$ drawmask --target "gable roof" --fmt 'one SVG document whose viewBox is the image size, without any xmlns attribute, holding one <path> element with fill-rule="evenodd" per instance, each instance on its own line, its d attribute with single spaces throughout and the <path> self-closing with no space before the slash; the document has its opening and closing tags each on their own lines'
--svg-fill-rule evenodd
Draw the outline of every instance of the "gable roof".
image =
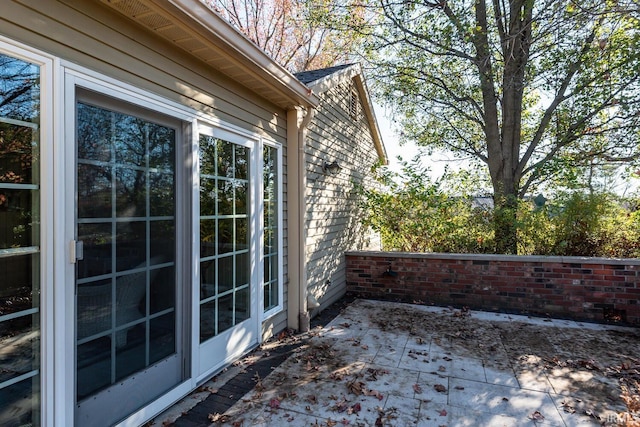
<svg viewBox="0 0 640 427">
<path fill-rule="evenodd" d="M 363 111 L 370 127 L 374 144 L 379 157 L 383 164 L 388 164 L 388 159 L 382 139 L 373 107 L 365 81 L 361 65 L 357 63 L 336 66 L 327 68 L 296 73 L 295 77 L 305 84 L 313 91 L 317 93 L 322 93 L 332 88 L 341 83 L 352 80 L 359 93 L 363 106 Z"/>
<path fill-rule="evenodd" d="M 339 71 L 352 66 L 353 64 L 345 64 L 343 65 L 335 66 L 322 69 L 313 70 L 296 73 L 294 74 L 303 84 L 308 84 L 326 77 Z"/>
<path fill-rule="evenodd" d="M 214 69 L 230 77 L 264 98 L 283 108 L 290 109 L 300 106 L 308 108 L 318 105 L 319 98 L 287 70 L 275 62 L 261 49 L 232 26 L 228 22 L 199 0 L 98 0 L 103 4 L 117 11 L 146 28 L 161 38 L 205 62 Z"/>
</svg>

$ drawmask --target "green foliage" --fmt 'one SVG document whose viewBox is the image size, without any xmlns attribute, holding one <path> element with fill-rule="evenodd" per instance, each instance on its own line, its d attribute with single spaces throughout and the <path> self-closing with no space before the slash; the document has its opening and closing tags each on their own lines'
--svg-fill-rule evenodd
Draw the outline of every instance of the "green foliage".
<svg viewBox="0 0 640 427">
<path fill-rule="evenodd" d="M 425 170 L 416 159 L 411 162 L 403 162 L 403 170 L 399 174 L 380 167 L 375 169 L 378 181 L 383 184 L 384 190 L 360 188 L 363 195 L 362 207 L 366 215 L 364 223 L 380 233 L 385 249 L 416 252 L 431 252 L 484 253 L 491 252 L 493 245 L 493 233 L 490 214 L 486 209 L 472 207 L 470 198 L 464 194 L 454 197 L 444 189 L 451 186 L 452 175 L 448 175 L 436 181 L 431 180 Z"/>
<path fill-rule="evenodd" d="M 410 162 L 402 162 L 402 172 L 396 173 L 378 166 L 374 171 L 382 187 L 370 189 L 360 187 L 365 224 L 381 234 L 384 250 L 419 252 L 482 253 L 495 253 L 495 222 L 515 217 L 515 228 L 517 232 L 517 253 L 523 255 L 550 255 L 631 258 L 640 256 L 640 198 L 621 199 L 606 193 L 588 193 L 576 191 L 559 194 L 543 206 L 537 206 L 533 200 L 518 200 L 512 212 L 500 212 L 492 210 L 492 204 L 479 202 L 490 198 L 480 198 L 470 190 L 479 184 L 466 173 L 456 174 L 447 173 L 438 180 L 431 180 L 417 158 Z"/>
</svg>

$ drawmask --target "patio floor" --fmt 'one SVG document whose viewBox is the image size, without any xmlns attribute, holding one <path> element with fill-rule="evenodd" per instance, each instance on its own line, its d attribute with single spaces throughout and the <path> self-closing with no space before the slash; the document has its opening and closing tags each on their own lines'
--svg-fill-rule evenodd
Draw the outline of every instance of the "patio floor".
<svg viewBox="0 0 640 427">
<path fill-rule="evenodd" d="M 311 338 L 301 343 L 286 360 L 264 377 L 254 375 L 255 387 L 224 413 L 209 414 L 212 423 L 236 426 L 530 426 L 576 426 L 619 425 L 633 425 L 621 395 L 621 387 L 640 380 L 640 329 L 568 321 L 357 299 L 322 329 L 313 331 Z M 269 355 L 266 346 L 261 350 Z"/>
</svg>

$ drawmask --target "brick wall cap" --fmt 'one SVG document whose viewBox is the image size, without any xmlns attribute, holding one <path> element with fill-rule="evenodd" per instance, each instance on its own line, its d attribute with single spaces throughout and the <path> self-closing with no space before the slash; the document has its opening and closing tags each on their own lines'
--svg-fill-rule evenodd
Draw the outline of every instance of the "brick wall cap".
<svg viewBox="0 0 640 427">
<path fill-rule="evenodd" d="M 640 259 L 630 258 L 607 258 L 564 256 L 532 256 L 510 255 L 480 254 L 429 253 L 398 252 L 368 251 L 347 251 L 344 255 L 351 256 L 359 256 L 391 258 L 407 258 L 430 259 L 485 261 L 535 262 L 556 263 L 585 264 L 624 265 L 640 265 Z"/>
</svg>

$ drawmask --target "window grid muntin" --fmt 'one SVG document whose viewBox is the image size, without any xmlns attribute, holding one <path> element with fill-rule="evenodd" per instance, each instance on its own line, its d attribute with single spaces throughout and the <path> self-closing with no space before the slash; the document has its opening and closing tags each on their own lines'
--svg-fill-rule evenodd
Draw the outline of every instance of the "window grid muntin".
<svg viewBox="0 0 640 427">
<path fill-rule="evenodd" d="M 280 199 L 280 179 L 279 148 L 265 143 L 263 150 L 263 249 L 263 309 L 265 313 L 276 309 L 281 305 L 280 260 L 281 253 L 280 240 L 280 212 L 279 207 Z"/>
<path fill-rule="evenodd" d="M 118 346 L 119 334 L 127 334 L 135 325 L 144 325 L 144 354 L 143 367 L 149 367 L 158 358 L 150 352 L 153 339 L 150 335 L 150 323 L 176 310 L 175 295 L 172 307 L 156 312 L 151 311 L 150 302 L 152 291 L 152 275 L 159 275 L 162 269 L 173 269 L 174 277 L 176 256 L 174 247 L 173 259 L 163 263 L 152 263 L 151 242 L 154 238 L 151 234 L 151 224 L 172 221 L 173 225 L 173 242 L 176 243 L 176 204 L 175 200 L 176 174 L 174 169 L 152 167 L 150 163 L 151 155 L 150 136 L 151 128 L 167 129 L 172 148 L 169 153 L 170 159 L 168 164 L 175 167 L 178 132 L 174 127 L 139 116 L 134 113 L 123 112 L 117 108 L 113 109 L 79 100 L 77 104 L 79 122 L 81 106 L 98 113 L 107 115 L 110 119 L 109 137 L 105 139 L 109 153 L 108 160 L 99 160 L 81 157 L 79 148 L 76 160 L 78 166 L 85 165 L 103 167 L 109 171 L 108 197 L 110 202 L 108 216 L 76 217 L 78 231 L 82 225 L 96 225 L 101 224 L 110 226 L 109 242 L 110 264 L 107 273 L 82 277 L 77 273 L 76 282 L 77 290 L 81 286 L 93 283 L 108 282 L 110 296 L 110 326 L 102 331 L 80 338 L 76 337 L 76 348 L 93 342 L 99 345 L 98 341 L 108 337 L 110 341 L 110 352 L 109 382 L 103 385 L 108 387 L 125 378 L 119 373 L 118 364 L 122 348 Z M 138 318 L 120 323 L 117 303 L 118 279 L 135 276 L 144 272 L 144 313 Z M 144 196 L 144 215 L 126 215 L 118 211 L 121 204 L 118 192 L 119 172 L 123 170 L 135 171 L 144 173 L 143 192 Z M 143 123 L 144 152 L 141 163 L 128 162 L 122 158 L 123 152 L 118 153 L 117 147 L 121 137 L 116 122 L 118 117 Z M 127 239 L 119 239 L 120 235 L 118 227 L 125 225 L 138 225 L 143 229 L 144 245 L 144 265 L 122 266 L 118 264 L 118 242 L 123 243 Z M 173 216 L 153 216 L 151 212 L 152 182 L 149 178 L 151 173 L 160 173 L 171 176 L 172 183 L 171 188 Z M 99 391 L 103 386 L 90 390 L 81 396 L 77 394 L 78 401 Z M 77 266 L 79 270 L 82 266 L 84 261 L 78 261 Z M 173 354 L 176 350 L 175 345 L 175 326 Z M 81 381 L 79 372 L 76 380 Z"/>
<path fill-rule="evenodd" d="M 201 254 L 212 252 L 204 250 L 203 229 L 204 221 L 213 221 L 214 227 L 213 239 L 207 239 L 206 242 L 214 245 L 213 255 L 200 256 L 201 273 L 200 278 L 200 343 L 205 342 L 250 317 L 250 287 L 251 283 L 250 260 L 247 264 L 246 283 L 238 285 L 238 258 L 245 254 L 249 260 L 251 242 L 250 237 L 251 228 L 250 215 L 250 148 L 243 145 L 201 133 L 199 137 L 200 187 L 200 236 Z M 220 250 L 221 232 L 221 225 L 223 221 L 231 223 L 231 248 Z M 221 183 L 231 188 L 231 213 L 221 213 Z M 224 283 L 230 283 L 227 288 L 222 290 L 221 277 L 221 262 L 230 259 L 232 264 L 230 277 Z M 221 301 L 224 301 L 231 296 L 231 321 L 221 325 Z M 246 290 L 249 296 L 245 309 L 248 315 L 243 318 L 239 317 L 237 310 L 240 297 Z M 206 261 L 215 267 L 213 277 L 214 283 L 204 283 L 205 273 L 202 266 Z M 246 190 L 244 196 L 244 213 L 238 213 L 237 209 L 238 193 L 237 189 L 243 186 Z M 238 250 L 239 237 L 238 226 L 245 221 L 246 231 L 242 242 L 246 247 Z M 203 190 L 202 180 L 213 181 L 212 191 L 206 195 Z M 213 214 L 202 214 L 206 202 L 211 203 L 213 198 Z M 220 162 L 226 152 L 231 155 L 230 163 L 225 165 Z M 213 292 L 203 288 L 212 284 L 214 288 Z M 213 148 L 213 155 L 209 152 L 207 148 Z M 206 159 L 216 159 L 212 163 Z M 210 205 L 206 212 L 211 212 Z M 206 321 L 209 329 L 205 330 Z M 213 306 L 213 312 L 208 308 Z M 244 165 L 244 169 L 237 166 Z M 238 158 L 239 151 L 242 155 Z"/>
</svg>

